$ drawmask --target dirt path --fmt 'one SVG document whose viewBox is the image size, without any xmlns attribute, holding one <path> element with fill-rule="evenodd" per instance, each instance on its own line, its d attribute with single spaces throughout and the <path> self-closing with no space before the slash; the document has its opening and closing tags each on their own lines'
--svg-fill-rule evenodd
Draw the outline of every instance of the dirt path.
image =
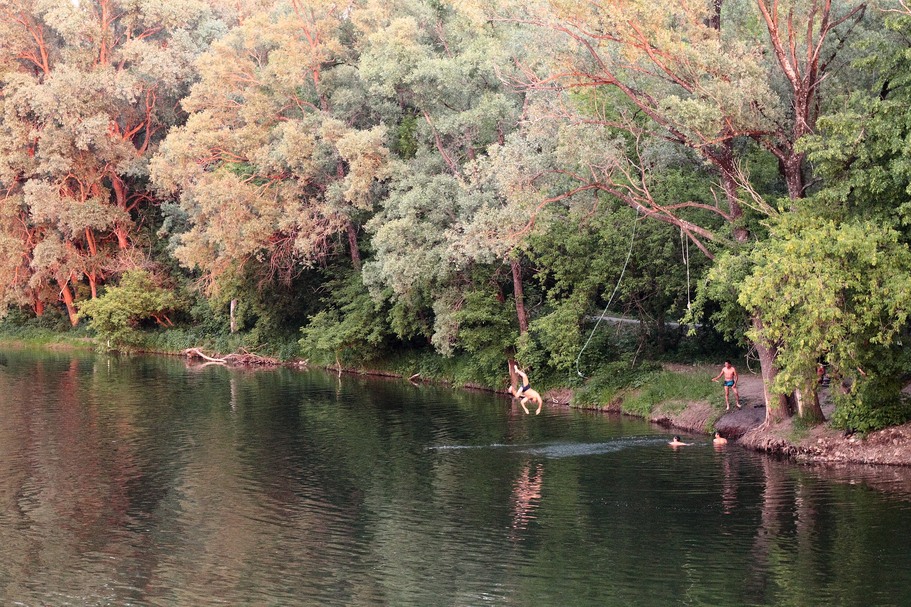
<svg viewBox="0 0 911 607">
<path fill-rule="evenodd" d="M 761 375 L 744 372 L 739 372 L 737 386 L 740 398 L 741 409 L 736 409 L 734 403 L 734 394 L 730 394 L 731 402 L 731 410 L 725 413 L 715 425 L 717 430 L 727 437 L 738 438 L 750 430 L 760 425 L 765 421 L 766 415 L 765 399 Z M 718 388 L 723 392 L 723 386 Z"/>
</svg>

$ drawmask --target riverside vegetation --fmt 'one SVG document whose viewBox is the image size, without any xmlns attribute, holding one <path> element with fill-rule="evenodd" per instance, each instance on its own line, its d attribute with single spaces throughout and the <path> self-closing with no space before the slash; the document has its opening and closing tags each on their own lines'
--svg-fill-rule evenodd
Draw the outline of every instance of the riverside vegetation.
<svg viewBox="0 0 911 607">
<path fill-rule="evenodd" d="M 712 383 L 674 380 L 656 364 L 747 357 L 761 369 L 765 426 L 826 424 L 843 432 L 870 433 L 911 420 L 903 389 L 911 376 L 907 350 L 911 304 L 911 202 L 908 154 L 911 14 L 901 2 L 725 0 L 690 3 L 380 0 L 260 0 L 240 4 L 217 1 L 0 0 L 0 253 L 0 305 L 8 333 L 39 328 L 95 339 L 100 348 L 176 352 L 195 346 L 223 353 L 241 350 L 339 368 L 373 369 L 501 390 L 515 360 L 530 371 L 538 388 L 573 388 L 578 404 L 626 400 L 624 408 L 642 414 L 659 402 L 716 402 Z M 815 371 L 823 362 L 834 381 L 833 410 L 825 414 Z M 622 328 L 592 325 L 602 313 L 637 321 Z"/>
</svg>

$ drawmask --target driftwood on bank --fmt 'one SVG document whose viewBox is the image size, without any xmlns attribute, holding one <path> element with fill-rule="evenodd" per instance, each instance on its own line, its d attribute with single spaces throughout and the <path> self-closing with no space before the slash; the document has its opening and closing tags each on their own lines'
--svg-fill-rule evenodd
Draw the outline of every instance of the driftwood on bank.
<svg viewBox="0 0 911 607">
<path fill-rule="evenodd" d="M 282 363 L 277 358 L 267 357 L 244 351 L 241 351 L 221 356 L 211 356 L 207 355 L 199 348 L 189 348 L 184 351 L 184 355 L 190 359 L 199 359 L 211 364 L 219 364 L 229 366 L 280 366 Z"/>
</svg>

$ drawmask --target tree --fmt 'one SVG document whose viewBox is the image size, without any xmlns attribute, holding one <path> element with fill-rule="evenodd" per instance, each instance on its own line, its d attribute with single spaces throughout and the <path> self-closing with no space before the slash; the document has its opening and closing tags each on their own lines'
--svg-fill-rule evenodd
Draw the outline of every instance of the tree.
<svg viewBox="0 0 911 607">
<path fill-rule="evenodd" d="M 819 117 L 816 134 L 803 138 L 796 150 L 806 154 L 820 180 L 798 212 L 775 221 L 771 240 L 760 244 L 751 256 L 754 262 L 740 299 L 751 307 L 764 306 L 766 323 L 754 336 L 779 344 L 783 387 L 798 388 L 807 396 L 815 393 L 815 363 L 824 360 L 830 365 L 830 375 L 843 378 L 852 388 L 847 394 L 835 391 L 839 405 L 834 419 L 845 427 L 865 430 L 903 421 L 902 413 L 894 408 L 911 368 L 899 344 L 907 331 L 907 289 L 909 233 L 906 226 L 909 203 L 907 141 L 911 129 L 906 110 L 909 99 L 906 87 L 911 69 L 907 56 L 911 15 L 895 13 L 885 20 L 880 35 L 869 39 L 857 59 L 858 67 L 871 76 L 863 89 L 846 91 L 837 98 L 839 110 Z M 779 296 L 769 297 L 777 289 Z"/>
<path fill-rule="evenodd" d="M 7 218 L 19 214 L 8 236 L 23 243 L 18 258 L 28 261 L 29 280 L 26 292 L 13 293 L 23 282 L 6 283 L 3 301 L 8 302 L 47 296 L 50 281 L 65 303 L 72 322 L 76 322 L 75 297 L 81 277 L 86 278 L 91 296 L 117 265 L 114 260 L 129 257 L 128 250 L 138 231 L 137 219 L 152 199 L 146 187 L 148 157 L 165 129 L 177 120 L 174 108 L 194 75 L 192 60 L 221 28 L 207 3 L 198 1 L 135 3 L 113 0 L 38 2 L 31 0 L 3 0 L 0 4 L 0 52 L 7 60 L 3 67 L 0 106 L 0 184 L 6 193 L 2 201 Z"/>
<path fill-rule="evenodd" d="M 751 255 L 754 266 L 739 294 L 740 302 L 747 310 L 762 310 L 763 324 L 750 335 L 753 340 L 775 344 L 780 372 L 776 379 L 775 391 L 797 394 L 798 408 L 807 409 L 807 397 L 818 404 L 816 367 L 824 360 L 828 365 L 830 374 L 837 378 L 850 378 L 855 385 L 864 369 L 870 370 L 902 335 L 911 313 L 911 252 L 895 228 L 880 221 L 855 220 L 839 223 L 808 213 L 783 214 L 773 227 L 771 238 L 757 245 Z M 811 414 L 801 410 L 802 417 Z"/>
<path fill-rule="evenodd" d="M 160 191 L 177 196 L 188 230 L 170 235 L 176 242 L 175 256 L 187 267 L 199 267 L 211 283 L 230 270 L 263 259 L 267 279 L 292 277 L 303 268 L 323 261 L 336 251 L 333 238 L 345 234 L 353 266 L 359 269 L 358 221 L 369 215 L 387 169 L 386 133 L 366 105 L 356 65 L 357 55 L 349 10 L 334 3 L 315 0 L 308 2 L 275 3 L 270 12 L 251 16 L 216 44 L 199 62 L 200 81 L 181 104 L 190 114 L 187 124 L 171 132 L 153 162 L 153 178 Z"/>
<path fill-rule="evenodd" d="M 521 260 L 511 243 L 499 239 L 497 227 L 513 223 L 487 162 L 494 148 L 501 146 L 521 115 L 522 97 L 504 88 L 496 71 L 510 65 L 510 47 L 500 32 L 474 22 L 457 7 L 442 3 L 403 2 L 373 13 L 373 31 L 367 38 L 359 66 L 369 89 L 397 125 L 398 155 L 382 208 L 367 226 L 372 235 L 373 258 L 364 266 L 364 280 L 376 296 L 390 297 L 396 309 L 420 321 L 401 325 L 409 328 L 418 326 L 439 352 L 449 355 L 459 348 L 461 320 L 472 314 L 470 298 L 485 310 L 491 300 L 501 304 L 512 296 L 518 327 L 523 328 L 528 321 L 523 310 Z M 507 332 L 483 333 L 496 342 L 484 345 L 505 354 L 515 345 Z M 472 339 L 472 348 L 481 349 L 480 339 Z"/>
</svg>

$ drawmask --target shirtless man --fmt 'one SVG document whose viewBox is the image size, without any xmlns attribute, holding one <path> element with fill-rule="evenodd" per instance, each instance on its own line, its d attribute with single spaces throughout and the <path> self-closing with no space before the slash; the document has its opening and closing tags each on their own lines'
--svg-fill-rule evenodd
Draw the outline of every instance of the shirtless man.
<svg viewBox="0 0 911 607">
<path fill-rule="evenodd" d="M 520 403 L 526 414 L 530 412 L 525 404 L 530 401 L 538 405 L 536 415 L 541 412 L 543 405 L 543 400 L 539 393 L 530 387 L 529 381 L 527 375 L 516 366 L 514 366 L 514 370 L 519 376 L 521 380 L 521 384 L 517 390 L 514 390 L 512 386 L 508 387 L 508 392 L 515 398 L 520 398 Z"/>
<path fill-rule="evenodd" d="M 724 377 L 724 390 L 726 406 L 726 410 L 730 410 L 729 395 L 730 390 L 733 389 L 736 401 L 736 406 L 739 410 L 741 407 L 739 400 L 739 393 L 736 385 L 739 378 L 738 373 L 729 360 L 726 360 L 719 374 L 711 380 L 716 383 L 720 378 Z"/>
<path fill-rule="evenodd" d="M 520 398 L 523 396 L 524 392 L 530 389 L 530 383 L 527 374 L 520 370 L 517 365 L 513 367 L 515 372 L 519 377 L 521 381 L 519 386 L 514 395 L 516 398 Z"/>
<path fill-rule="evenodd" d="M 727 439 L 721 436 L 719 432 L 715 431 L 713 440 L 713 444 L 716 445 L 723 445 L 728 443 Z"/>
<path fill-rule="evenodd" d="M 672 440 L 667 444 L 674 448 L 684 446 L 689 446 L 691 443 L 686 443 L 681 441 L 680 437 L 675 435 Z"/>
</svg>

